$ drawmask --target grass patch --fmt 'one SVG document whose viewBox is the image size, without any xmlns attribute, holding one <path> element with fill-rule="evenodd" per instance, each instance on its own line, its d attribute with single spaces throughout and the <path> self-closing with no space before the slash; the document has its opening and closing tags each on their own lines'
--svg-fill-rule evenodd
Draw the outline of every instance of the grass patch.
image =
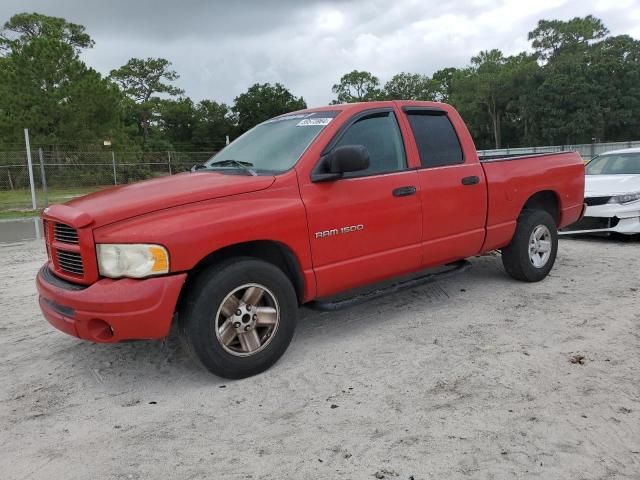
<svg viewBox="0 0 640 480">
<path fill-rule="evenodd" d="M 4 190 L 0 192 L 0 219 L 28 217 L 38 216 L 45 205 L 45 199 L 42 191 L 36 191 L 36 196 L 37 210 L 32 210 L 31 194 L 29 190 Z M 49 204 L 62 203 L 66 202 L 76 197 L 99 190 L 104 187 L 74 187 L 70 188 L 53 188 L 49 190 L 48 198 Z"/>
<path fill-rule="evenodd" d="M 16 219 L 39 216 L 41 213 L 40 209 L 36 210 L 0 210 L 0 220 L 12 219 Z"/>
</svg>

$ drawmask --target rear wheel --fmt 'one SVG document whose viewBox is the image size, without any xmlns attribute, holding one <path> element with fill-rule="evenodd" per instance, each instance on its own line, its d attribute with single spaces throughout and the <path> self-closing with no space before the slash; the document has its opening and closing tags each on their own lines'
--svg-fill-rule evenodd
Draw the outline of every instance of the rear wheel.
<svg viewBox="0 0 640 480">
<path fill-rule="evenodd" d="M 290 343 L 295 329 L 298 305 L 294 289 L 287 276 L 272 264 L 259 260 L 245 257 L 228 261 L 207 270 L 196 279 L 179 314 L 181 332 L 189 350 L 212 373 L 225 378 L 243 378 L 265 371 L 280 358 Z"/>
<path fill-rule="evenodd" d="M 516 231 L 510 244 L 502 250 L 502 261 L 506 271 L 510 276 L 518 280 L 530 282 L 536 282 L 545 278 L 553 267 L 557 253 L 558 243 L 557 227 L 553 218 L 548 212 L 541 210 L 524 210 L 518 219 Z"/>
</svg>

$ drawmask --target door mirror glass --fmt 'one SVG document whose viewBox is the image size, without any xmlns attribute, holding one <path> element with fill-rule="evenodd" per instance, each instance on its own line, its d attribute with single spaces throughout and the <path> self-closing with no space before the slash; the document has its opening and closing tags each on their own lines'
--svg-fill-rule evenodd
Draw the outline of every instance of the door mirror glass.
<svg viewBox="0 0 640 480">
<path fill-rule="evenodd" d="M 367 148 L 361 145 L 345 145 L 336 148 L 326 155 L 325 160 L 327 167 L 328 173 L 340 174 L 365 170 L 369 167 L 369 154 Z"/>
<path fill-rule="evenodd" d="M 323 182 L 335 180 L 343 177 L 344 173 L 363 171 L 369 169 L 370 161 L 368 149 L 362 145 L 344 145 L 335 148 L 330 152 L 322 157 L 311 177 L 312 182 Z"/>
</svg>

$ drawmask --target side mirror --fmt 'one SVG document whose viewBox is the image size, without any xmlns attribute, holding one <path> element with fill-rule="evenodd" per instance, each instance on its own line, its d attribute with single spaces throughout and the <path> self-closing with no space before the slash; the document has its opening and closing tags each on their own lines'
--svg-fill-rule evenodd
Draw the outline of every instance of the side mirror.
<svg viewBox="0 0 640 480">
<path fill-rule="evenodd" d="M 345 173 L 365 170 L 369 168 L 369 154 L 367 148 L 361 145 L 346 145 L 334 149 L 326 155 L 322 157 L 318 166 L 314 171 L 311 178 L 313 182 L 327 181 L 339 178 Z"/>
</svg>

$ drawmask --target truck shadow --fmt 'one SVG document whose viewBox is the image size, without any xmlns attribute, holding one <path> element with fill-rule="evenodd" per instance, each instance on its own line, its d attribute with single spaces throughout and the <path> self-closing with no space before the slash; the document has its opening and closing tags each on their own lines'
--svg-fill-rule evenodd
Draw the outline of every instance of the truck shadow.
<svg viewBox="0 0 640 480">
<path fill-rule="evenodd" d="M 503 271 L 498 257 L 490 255 L 474 259 L 471 270 L 454 277 L 403 290 L 351 307 L 331 312 L 319 312 L 302 306 L 299 312 L 299 321 L 296 334 L 288 351 L 272 370 L 287 369 L 287 364 L 329 346 L 338 339 L 366 334 L 387 322 L 402 322 L 401 317 L 435 308 L 444 309 L 451 302 L 465 301 L 465 293 L 486 282 L 494 283 L 496 288 L 502 288 L 513 281 L 507 278 Z M 99 384 L 109 385 L 116 388 L 134 383 L 147 386 L 151 383 L 219 386 L 231 382 L 210 374 L 191 357 L 182 344 L 175 326 L 164 341 L 139 341 L 114 344 L 94 344 L 72 340 L 73 345 L 65 345 L 64 351 L 72 356 L 72 362 L 79 370 L 75 374 L 92 377 Z"/>
</svg>

